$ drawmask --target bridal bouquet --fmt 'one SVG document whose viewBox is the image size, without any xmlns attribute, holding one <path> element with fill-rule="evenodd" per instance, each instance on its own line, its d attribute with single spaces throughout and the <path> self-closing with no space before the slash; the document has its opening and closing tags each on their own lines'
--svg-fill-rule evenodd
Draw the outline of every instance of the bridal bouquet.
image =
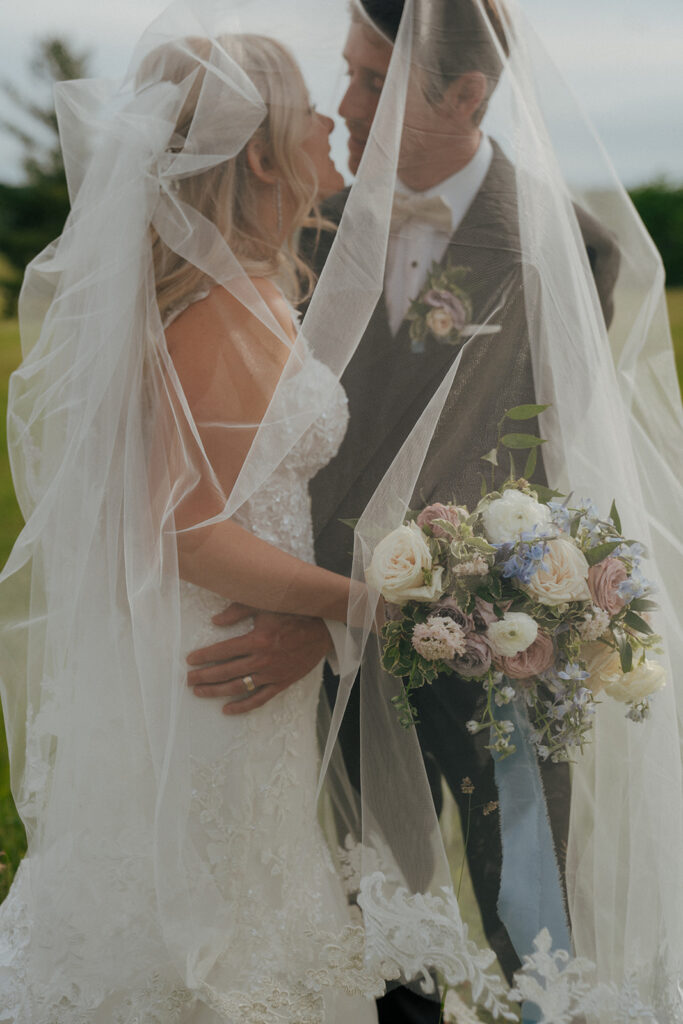
<svg viewBox="0 0 683 1024">
<path fill-rule="evenodd" d="M 530 434 L 502 433 L 504 421 L 532 419 L 548 406 L 526 405 L 509 410 L 499 426 L 499 444 L 483 458 L 495 467 L 502 449 L 508 450 L 512 472 L 501 490 L 488 490 L 484 482 L 481 499 L 473 512 L 456 504 L 433 504 L 414 514 L 377 544 L 365 577 L 386 599 L 388 620 L 383 628 L 383 667 L 404 681 L 403 695 L 394 698 L 401 724 L 407 727 L 417 720 L 410 693 L 445 673 L 459 676 L 458 684 L 481 687 L 480 713 L 466 724 L 471 733 L 491 729 L 490 747 L 502 756 L 513 752 L 514 726 L 501 709 L 522 698 L 530 711 L 531 740 L 540 759 L 570 760 L 572 748 L 583 747 L 600 696 L 625 703 L 628 717 L 637 722 L 647 716 L 650 695 L 665 685 L 665 670 L 646 656 L 661 642 L 647 621 L 647 613 L 657 606 L 651 599 L 652 587 L 641 572 L 642 545 L 623 536 L 615 504 L 604 520 L 590 500 L 574 499 L 528 483 L 542 439 Z M 529 450 L 523 479 L 515 475 L 514 452 Z"/>
</svg>

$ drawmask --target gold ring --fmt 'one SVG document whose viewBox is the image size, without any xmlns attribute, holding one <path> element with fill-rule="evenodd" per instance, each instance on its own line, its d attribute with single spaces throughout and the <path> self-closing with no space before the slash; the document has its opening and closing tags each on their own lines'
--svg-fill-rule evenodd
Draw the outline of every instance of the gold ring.
<svg viewBox="0 0 683 1024">
<path fill-rule="evenodd" d="M 247 692 L 253 692 L 256 688 L 252 675 L 245 675 L 241 680 L 244 687 Z"/>
</svg>

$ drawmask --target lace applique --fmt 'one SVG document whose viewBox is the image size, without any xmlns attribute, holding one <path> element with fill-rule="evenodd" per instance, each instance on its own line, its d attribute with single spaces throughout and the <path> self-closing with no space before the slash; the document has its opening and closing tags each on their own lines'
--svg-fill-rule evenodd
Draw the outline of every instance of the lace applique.
<svg viewBox="0 0 683 1024">
<path fill-rule="evenodd" d="M 565 950 L 553 950 L 551 937 L 547 929 L 543 929 L 534 941 L 535 953 L 524 958 L 522 969 L 515 976 L 515 986 L 510 994 L 511 998 L 531 1001 L 541 1009 L 541 1024 L 570 1024 L 594 1017 L 615 1024 L 673 1024 L 676 1018 L 670 1015 L 658 1016 L 653 1007 L 642 1003 L 635 979 L 627 978 L 620 987 L 594 982 L 595 966 L 589 959 L 571 957 Z M 671 989 L 671 978 L 667 989 Z M 679 1015 L 683 1004 L 679 1004 Z"/>
<path fill-rule="evenodd" d="M 232 1024 L 295 1024 L 324 1024 L 325 1018 L 323 997 L 318 993 L 302 990 L 298 991 L 288 986 L 280 986 L 263 978 L 258 995 L 233 991 L 227 995 L 217 993 L 210 989 L 202 989 L 202 997 L 207 1005 Z"/>
<path fill-rule="evenodd" d="M 462 922 L 455 893 L 443 887 L 441 897 L 430 894 L 409 894 L 405 888 L 394 888 L 388 896 L 386 878 L 380 871 L 361 879 L 358 903 L 363 913 L 368 957 L 384 965 L 393 964 L 394 976 L 401 976 L 408 980 L 420 978 L 424 992 L 434 991 L 434 981 L 429 972 L 434 969 L 443 976 L 447 984 L 455 986 L 470 982 L 474 999 L 497 1019 L 515 1021 L 518 1017 L 510 1009 L 505 984 L 497 974 L 488 971 L 496 959 L 493 951 L 480 949 L 469 939 L 467 926 Z"/>
<path fill-rule="evenodd" d="M 496 956 L 490 949 L 480 949 L 468 936 L 467 926 L 462 922 L 456 896 L 450 888 L 442 888 L 439 895 L 427 893 L 410 894 L 405 887 L 389 881 L 381 871 L 375 871 L 359 880 L 357 902 L 362 911 L 366 945 L 365 967 L 388 978 L 419 979 L 424 992 L 434 992 L 434 980 L 430 972 L 437 972 L 452 990 L 468 982 L 476 1006 L 467 1008 L 455 991 L 451 998 L 452 1018 L 460 1024 L 470 1024 L 481 1019 L 519 1021 L 519 1003 L 527 1001 L 540 1008 L 539 1024 L 585 1024 L 587 1019 L 609 1024 L 678 1024 L 683 1021 L 683 979 L 678 979 L 663 963 L 653 989 L 656 993 L 656 1007 L 643 998 L 635 976 L 625 978 L 620 986 L 596 982 L 596 966 L 586 958 L 573 957 L 564 950 L 553 950 L 551 934 L 544 928 L 535 940 L 535 953 L 524 958 L 523 966 L 515 975 L 513 989 L 508 989 L 499 975 L 490 971 Z M 348 840 L 341 856 L 347 887 L 351 888 L 361 861 L 365 867 L 372 863 L 372 850 Z M 489 1016 L 478 1017 L 478 1010 L 486 1011 Z M 651 973 L 652 961 L 643 966 Z"/>
<path fill-rule="evenodd" d="M 159 974 L 153 974 L 148 985 L 144 990 L 128 995 L 121 1006 L 113 1011 L 112 1024 L 180 1024 L 188 1012 L 196 1005 L 197 997 L 183 986 L 171 986 L 168 979 Z"/>
</svg>

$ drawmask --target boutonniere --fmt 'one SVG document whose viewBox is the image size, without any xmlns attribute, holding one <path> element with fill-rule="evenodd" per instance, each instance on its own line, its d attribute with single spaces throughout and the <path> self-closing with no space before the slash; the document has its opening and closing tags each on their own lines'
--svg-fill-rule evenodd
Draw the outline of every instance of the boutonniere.
<svg viewBox="0 0 683 1024">
<path fill-rule="evenodd" d="M 498 333 L 500 326 L 471 324 L 473 305 L 469 294 L 463 286 L 471 271 L 469 267 L 452 265 L 449 260 L 445 264 L 434 261 L 420 294 L 411 303 L 407 315 L 410 324 L 409 333 L 413 352 L 424 352 L 427 338 L 430 334 L 439 342 L 452 346 L 458 346 L 464 338 L 475 333 Z"/>
</svg>

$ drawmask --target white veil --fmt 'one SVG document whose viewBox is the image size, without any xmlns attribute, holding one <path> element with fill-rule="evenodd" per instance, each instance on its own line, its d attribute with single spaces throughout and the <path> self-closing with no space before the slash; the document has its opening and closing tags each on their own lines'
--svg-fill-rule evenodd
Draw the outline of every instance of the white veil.
<svg viewBox="0 0 683 1024">
<path fill-rule="evenodd" d="M 9 439 L 15 485 L 26 524 L 0 580 L 3 709 L 10 743 L 13 793 L 29 837 L 28 958 L 23 976 L 10 967 L 0 974 L 0 989 L 14 1021 L 54 1024 L 67 1002 L 84 1014 L 108 1005 L 128 1021 L 117 995 L 157 984 L 175 1013 L 198 994 L 220 1012 L 211 970 L 225 953 L 232 909 L 199 861 L 191 829 L 191 778 L 180 595 L 184 547 L 207 542 L 234 518 L 327 408 L 336 380 L 352 381 L 364 354 L 386 343 L 377 324 L 407 99 L 416 82 L 443 74 L 444 55 L 476 40 L 503 70 L 482 124 L 508 168 L 466 244 L 451 240 L 453 260 L 471 265 L 474 249 L 484 258 L 471 285 L 476 317 L 463 346 L 434 348 L 432 373 L 410 393 L 390 345 L 370 384 L 378 396 L 373 419 L 349 401 L 367 450 L 385 449 L 326 519 L 357 518 L 353 566 L 356 579 L 338 689 L 323 749 L 320 793 L 330 797 L 350 891 L 363 916 L 334 951 L 361 993 L 376 994 L 386 980 L 468 987 L 471 1003 L 498 1018 L 554 1022 L 644 1020 L 672 1024 L 683 1015 L 683 795 L 681 791 L 681 539 L 683 420 L 665 311 L 661 263 L 591 131 L 516 4 L 505 2 L 503 45 L 478 0 L 466 25 L 450 17 L 447 0 L 407 1 L 367 147 L 335 232 L 322 231 L 330 250 L 294 342 L 251 281 L 256 275 L 199 207 L 197 195 L 216 169 L 231 166 L 268 115 L 261 82 L 271 73 L 294 110 L 303 103 L 296 75 L 252 65 L 236 34 L 261 32 L 290 46 L 308 79 L 341 49 L 346 0 L 289 5 L 196 0 L 172 5 L 143 35 L 123 83 L 77 82 L 58 87 L 57 107 L 73 208 L 63 235 L 29 267 L 20 306 L 24 363 L 11 379 Z M 534 904 L 533 941 L 511 938 L 523 966 L 512 995 L 493 965 L 495 954 L 472 943 L 468 908 L 462 908 L 429 783 L 418 732 L 400 727 L 392 701 L 401 684 L 383 671 L 363 574 L 378 540 L 402 522 L 406 511 L 440 499 L 472 504 L 479 463 L 501 416 L 520 397 L 551 405 L 540 417 L 546 480 L 561 492 L 590 496 L 605 516 L 615 499 L 626 532 L 648 548 L 647 574 L 657 581 L 667 681 L 645 723 L 632 723 L 616 701 L 599 705 L 590 742 L 571 769 L 571 787 L 534 803 L 540 830 L 516 861 L 505 853 L 506 807 L 501 807 L 504 865 L 513 910 Z M 226 351 L 209 353 L 220 401 L 191 407 L 166 343 L 163 326 L 177 303 L 216 286 L 263 323 L 290 352 L 282 372 L 225 323 Z M 579 221 L 590 213 L 615 240 L 621 256 L 609 333 Z M 565 176 L 554 133 L 577 130 L 595 169 L 595 187 L 586 193 Z M 192 285 L 159 308 L 152 243 L 156 236 L 171 257 L 193 270 Z M 286 394 L 309 353 L 329 367 L 329 385 L 291 405 Z M 547 817 L 567 820 L 566 873 L 548 838 Z M 358 766 L 339 745 L 337 732 L 358 715 Z M 189 61 L 194 71 L 173 78 L 175 58 Z M 158 911 L 153 921 L 141 913 L 149 891 Z M 404 402 L 407 414 L 384 422 L 381 415 Z M 357 792 L 334 772 L 344 760 Z M 245 379 L 257 394 L 245 402 Z"/>
</svg>

